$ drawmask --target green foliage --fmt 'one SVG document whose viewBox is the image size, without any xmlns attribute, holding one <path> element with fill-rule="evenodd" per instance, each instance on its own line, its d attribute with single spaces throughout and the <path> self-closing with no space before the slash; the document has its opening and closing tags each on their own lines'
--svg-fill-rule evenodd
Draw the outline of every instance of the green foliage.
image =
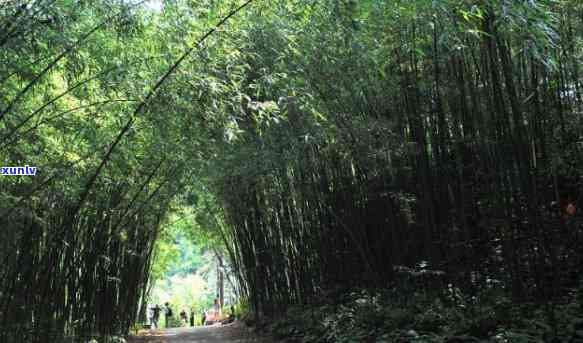
<svg viewBox="0 0 583 343">
<path fill-rule="evenodd" d="M 343 297 L 343 301 L 331 303 L 310 308 L 295 307 L 288 310 L 285 317 L 272 324 L 270 329 L 276 338 L 296 342 L 361 342 L 365 341 L 384 342 L 535 342 L 549 341 L 553 334 L 551 328 L 545 324 L 544 314 L 540 305 L 532 303 L 518 305 L 507 303 L 510 312 L 520 312 L 524 314 L 512 316 L 513 321 L 506 321 L 499 312 L 500 300 L 490 295 L 481 296 L 463 306 L 455 306 L 447 305 L 438 298 L 432 301 L 419 297 L 415 298 L 408 306 L 402 308 L 400 299 L 380 294 L 372 295 L 358 290 Z M 582 323 L 577 314 L 569 309 L 580 304 L 560 305 L 555 309 L 559 323 L 558 339 L 566 341 L 577 335 L 577 329 Z"/>
<path fill-rule="evenodd" d="M 167 231 L 162 225 L 176 208 L 175 195 L 191 183 L 193 173 L 204 163 L 202 141 L 190 137 L 204 137 L 206 133 L 193 123 L 191 115 L 195 90 L 171 79 L 138 111 L 136 107 L 183 51 L 184 47 L 190 46 L 224 15 L 225 6 L 220 6 L 212 16 L 195 18 L 177 16 L 188 4 L 178 3 L 175 13 L 169 5 L 164 14 L 153 12 L 135 2 L 103 1 L 16 1 L 0 8 L 0 159 L 2 166 L 31 165 L 38 167 L 37 177 L 0 178 L 0 199 L 11 199 L 0 204 L 2 235 L 0 258 L 4 263 L 0 285 L 0 321 L 15 324 L 23 330 L 0 329 L 0 340 L 7 342 L 29 336 L 32 341 L 50 331 L 55 342 L 63 335 L 82 337 L 88 334 L 125 334 L 139 311 L 137 307 L 152 283 L 167 274 L 193 272 L 201 267 L 200 254 L 189 239 L 193 228 L 175 227 Z M 183 72 L 203 67 L 204 61 L 189 61 Z M 168 240 L 183 231 L 177 244 Z M 174 18 L 189 18 L 179 24 Z M 189 263 L 177 269 L 175 263 Z M 133 113 L 139 115 L 128 122 Z"/>
</svg>

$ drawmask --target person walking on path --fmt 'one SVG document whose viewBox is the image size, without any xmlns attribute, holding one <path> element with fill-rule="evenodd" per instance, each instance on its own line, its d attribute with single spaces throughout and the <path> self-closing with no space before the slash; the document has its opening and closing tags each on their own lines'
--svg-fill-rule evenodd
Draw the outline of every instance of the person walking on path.
<svg viewBox="0 0 583 343">
<path fill-rule="evenodd" d="M 165 326 L 166 328 L 170 328 L 171 325 L 170 321 L 173 315 L 172 309 L 169 303 L 167 301 L 165 304 Z"/>
<path fill-rule="evenodd" d="M 214 306 L 215 316 L 218 317 L 220 316 L 220 304 L 219 299 L 217 296 L 214 300 Z"/>
<path fill-rule="evenodd" d="M 195 321 L 195 317 L 194 319 L 195 312 L 194 308 L 192 308 L 190 314 L 190 326 L 193 327 L 194 327 Z"/>
<path fill-rule="evenodd" d="M 183 309 L 180 313 L 181 326 L 182 325 L 188 325 L 188 319 L 186 311 Z"/>
<path fill-rule="evenodd" d="M 161 309 L 158 305 L 157 303 L 151 310 L 152 310 L 152 328 L 158 328 L 158 323 L 160 315 Z"/>
</svg>

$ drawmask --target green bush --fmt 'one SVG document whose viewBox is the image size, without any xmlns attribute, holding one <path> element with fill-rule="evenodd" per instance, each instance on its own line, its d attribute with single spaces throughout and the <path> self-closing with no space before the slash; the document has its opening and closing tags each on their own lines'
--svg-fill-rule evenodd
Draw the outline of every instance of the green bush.
<svg viewBox="0 0 583 343">
<path fill-rule="evenodd" d="M 286 342 L 319 343 L 378 342 L 424 342 L 457 343 L 476 342 L 525 343 L 549 341 L 554 338 L 552 329 L 548 322 L 544 306 L 536 303 L 514 304 L 506 297 L 490 292 L 478 295 L 473 298 L 461 295 L 456 302 L 444 302 L 438 299 L 429 300 L 424 297 L 412 297 L 409 301 L 409 306 L 401 307 L 401 299 L 386 297 L 377 297 L 357 292 L 343 296 L 337 305 L 325 305 L 307 309 L 303 307 L 291 307 L 283 319 L 275 322 L 271 328 L 276 339 L 286 339 Z M 556 338 L 563 342 L 578 342 L 579 337 L 583 338 L 583 319 L 580 314 L 580 303 L 575 300 L 569 303 L 554 307 L 558 333 Z"/>
</svg>

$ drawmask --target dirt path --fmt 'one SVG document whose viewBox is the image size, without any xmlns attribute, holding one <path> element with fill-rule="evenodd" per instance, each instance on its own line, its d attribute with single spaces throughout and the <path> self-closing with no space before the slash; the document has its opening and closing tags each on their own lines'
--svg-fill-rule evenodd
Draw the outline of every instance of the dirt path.
<svg viewBox="0 0 583 343">
<path fill-rule="evenodd" d="M 260 338 L 250 332 L 243 324 L 235 323 L 234 324 L 215 326 L 188 328 L 180 328 L 158 331 L 143 332 L 140 336 L 131 338 L 128 343 L 141 343 L 145 342 L 152 343 L 272 343 L 266 338 Z"/>
</svg>

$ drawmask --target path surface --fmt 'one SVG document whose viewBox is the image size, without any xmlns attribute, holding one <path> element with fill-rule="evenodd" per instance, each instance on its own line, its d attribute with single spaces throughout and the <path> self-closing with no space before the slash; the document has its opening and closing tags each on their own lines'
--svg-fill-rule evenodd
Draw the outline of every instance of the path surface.
<svg viewBox="0 0 583 343">
<path fill-rule="evenodd" d="M 227 325 L 188 328 L 179 328 L 157 331 L 153 331 L 142 333 L 139 337 L 135 337 L 129 340 L 129 343 L 142 343 L 146 342 L 151 343 L 268 343 L 273 342 L 265 338 L 259 338 L 241 323 L 234 323 Z"/>
</svg>

